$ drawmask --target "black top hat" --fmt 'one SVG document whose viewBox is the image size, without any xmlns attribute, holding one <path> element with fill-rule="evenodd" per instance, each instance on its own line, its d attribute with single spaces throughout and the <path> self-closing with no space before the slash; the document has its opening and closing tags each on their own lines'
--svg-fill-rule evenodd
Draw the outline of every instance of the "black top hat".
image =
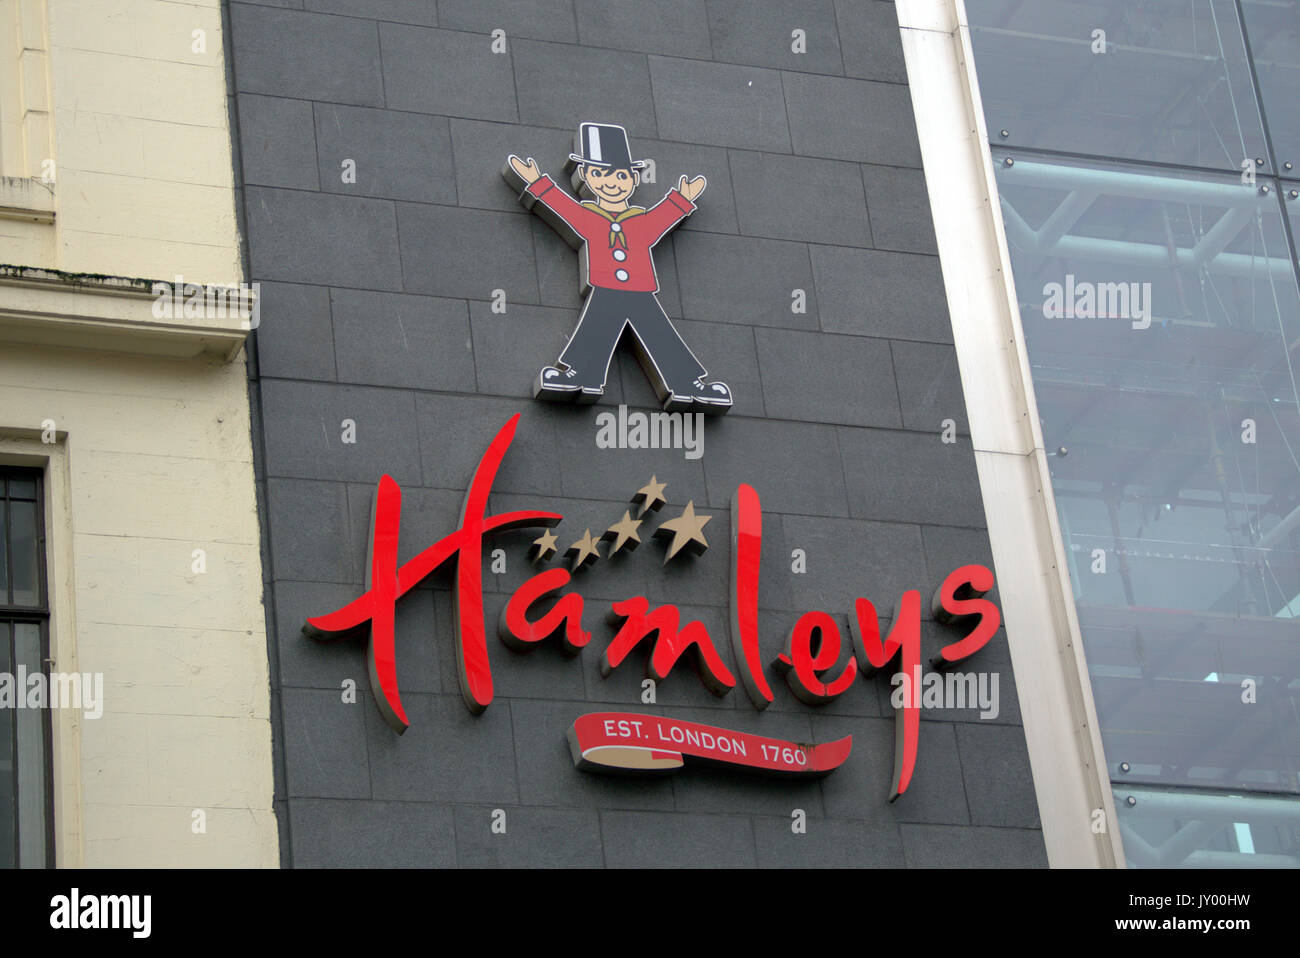
<svg viewBox="0 0 1300 958">
<path fill-rule="evenodd" d="M 609 169 L 643 169 L 648 163 L 644 160 L 632 161 L 626 130 L 618 125 L 583 122 L 575 138 L 575 152 L 570 154 L 570 160 L 585 165 Z"/>
</svg>

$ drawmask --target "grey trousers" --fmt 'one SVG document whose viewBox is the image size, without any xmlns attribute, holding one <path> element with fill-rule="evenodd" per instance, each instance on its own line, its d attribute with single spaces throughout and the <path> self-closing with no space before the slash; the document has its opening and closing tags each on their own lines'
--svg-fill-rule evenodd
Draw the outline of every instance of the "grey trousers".
<svg viewBox="0 0 1300 958">
<path fill-rule="evenodd" d="M 657 371 L 661 386 L 677 391 L 685 391 L 693 381 L 705 375 L 706 371 L 685 343 L 660 305 L 654 293 L 617 290 L 593 286 L 576 326 L 559 358 L 559 363 L 576 371 L 577 379 L 582 386 L 603 388 L 612 356 L 625 326 L 630 326 L 636 338 L 642 364 L 651 376 Z"/>
</svg>

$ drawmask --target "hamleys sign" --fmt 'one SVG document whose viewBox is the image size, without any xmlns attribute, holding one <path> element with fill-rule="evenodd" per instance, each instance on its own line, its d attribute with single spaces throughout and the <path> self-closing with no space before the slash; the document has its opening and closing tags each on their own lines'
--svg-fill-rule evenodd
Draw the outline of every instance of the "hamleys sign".
<svg viewBox="0 0 1300 958">
<path fill-rule="evenodd" d="M 316 639 L 337 639 L 369 632 L 368 660 L 374 698 L 385 720 L 399 734 L 409 726 L 396 679 L 395 610 L 399 600 L 438 569 L 454 567 L 454 633 L 460 689 L 468 709 L 478 715 L 492 704 L 494 693 L 483 598 L 484 545 L 496 532 L 532 528 L 544 530 L 531 551 L 535 562 L 544 565 L 556 552 L 553 529 L 564 517 L 554 512 L 527 509 L 489 515 L 488 502 L 494 480 L 520 423 L 517 413 L 493 437 L 469 484 L 459 527 L 402 565 L 397 562 L 402 490 L 390 476 L 382 476 L 376 493 L 365 593 L 337 610 L 308 619 L 302 631 Z M 600 656 L 602 676 L 624 665 L 635 652 L 645 656 L 647 676 L 659 682 L 687 658 L 711 693 L 724 697 L 740 683 L 754 708 L 765 709 L 775 698 L 759 648 L 759 577 L 763 514 L 758 491 L 742 483 L 733 496 L 729 635 L 716 637 L 699 621 L 684 622 L 676 605 L 651 606 L 646 596 L 632 596 L 612 603 L 606 613 L 617 629 Z M 586 770 L 631 773 L 668 772 L 690 762 L 720 763 L 789 776 L 824 775 L 841 765 L 851 753 L 851 736 L 828 743 L 797 743 L 651 714 L 613 712 L 579 715 L 567 733 L 576 766 Z M 858 598 L 850 614 L 850 634 L 846 639 L 835 618 L 820 609 L 806 612 L 797 621 L 772 666 L 799 700 L 816 707 L 850 693 L 858 679 L 892 667 L 914 691 L 921 687 L 922 593 L 912 589 L 900 596 L 887 634 L 883 635 L 874 604 Z M 506 646 L 521 652 L 556 638 L 566 653 L 580 655 L 594 637 L 584 624 L 587 603 L 575 587 L 570 568 L 545 568 L 520 585 L 508 600 L 495 630 Z M 987 644 L 1001 624 L 999 608 L 983 596 L 994 586 L 993 574 L 983 565 L 964 565 L 948 575 L 931 598 L 930 613 L 965 630 L 965 637 L 944 647 L 932 664 L 941 668 L 964 660 Z M 609 555 L 637 547 L 641 523 L 664 504 L 663 484 L 653 480 L 632 500 L 640 506 L 639 519 L 628 511 L 597 540 L 588 532 L 566 552 L 574 571 L 600 558 L 600 543 L 608 543 Z M 907 791 L 916 765 L 921 703 L 916 693 L 894 697 L 897 728 L 891 802 Z M 666 561 L 707 549 L 706 516 L 698 516 L 689 502 L 679 517 L 661 523 L 653 535 L 669 540 Z M 719 653 L 717 641 L 729 641 L 737 671 L 733 673 Z"/>
</svg>

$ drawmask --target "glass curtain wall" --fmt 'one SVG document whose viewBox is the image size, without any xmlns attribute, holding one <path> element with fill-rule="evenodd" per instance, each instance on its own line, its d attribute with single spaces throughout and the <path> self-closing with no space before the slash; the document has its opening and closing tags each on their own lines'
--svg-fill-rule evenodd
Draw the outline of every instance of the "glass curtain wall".
<svg viewBox="0 0 1300 958">
<path fill-rule="evenodd" d="M 1300 866 L 1300 261 L 1300 4 L 1295 0 L 966 0 L 1022 321 L 1125 854 L 1133 867 Z"/>
</svg>

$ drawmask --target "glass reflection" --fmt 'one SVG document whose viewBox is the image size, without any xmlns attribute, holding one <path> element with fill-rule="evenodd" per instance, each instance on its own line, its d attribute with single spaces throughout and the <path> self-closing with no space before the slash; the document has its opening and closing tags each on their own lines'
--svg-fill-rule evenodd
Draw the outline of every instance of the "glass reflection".
<svg viewBox="0 0 1300 958">
<path fill-rule="evenodd" d="M 1283 176 L 1300 178 L 1300 111 L 1296 108 L 1300 97 L 1300 2 L 1296 0 L 1242 0 L 1242 10 L 1264 109 L 1280 171 Z"/>
<path fill-rule="evenodd" d="M 8 540 L 7 503 L 0 498 L 0 604 L 7 604 L 11 602 L 9 591 L 8 550 L 7 546 Z"/>
<path fill-rule="evenodd" d="M 18 850 L 19 866 L 25 868 L 40 868 L 46 865 L 46 823 L 48 805 L 46 789 L 46 727 L 49 716 L 49 709 L 25 708 L 17 710 L 15 715 L 17 748 L 16 761 L 19 786 L 18 797 Z M 13 645 L 16 668 L 24 669 L 28 676 L 46 672 L 43 659 L 41 627 L 37 623 L 19 622 L 13 624 Z"/>
<path fill-rule="evenodd" d="M 1300 298 L 1275 181 L 1243 184 L 1239 177 L 1160 172 L 1118 164 L 1046 159 L 996 151 L 999 189 L 1045 443 L 1053 453 L 1052 478 L 1108 762 L 1129 765 L 1128 781 L 1300 793 L 1300 628 L 1300 390 Z"/>
<path fill-rule="evenodd" d="M 1105 156 L 1237 171 L 1245 161 L 1265 160 L 1256 171 L 1270 171 L 1247 55 L 1234 0 L 966 0 L 987 125 L 994 142 L 1077 154 Z"/>
<path fill-rule="evenodd" d="M 0 868 L 13 868 L 16 863 L 15 837 L 16 833 L 16 811 L 14 799 L 14 786 L 15 782 L 13 744 L 15 710 L 10 708 L 0 708 Z M 10 623 L 0 621 L 0 673 L 12 673 L 11 642 Z"/>
<path fill-rule="evenodd" d="M 1132 787 L 1116 782 L 1113 793 L 1126 857 L 1131 867 L 1163 868 L 1176 867 L 1245 867 L 1300 868 L 1300 802 L 1255 794 L 1228 794 Z"/>
<path fill-rule="evenodd" d="M 40 598 L 39 563 L 36 503 L 10 500 L 9 504 L 11 576 L 12 580 L 12 600 L 15 605 L 30 607 L 38 605 Z"/>
<path fill-rule="evenodd" d="M 15 499 L 34 500 L 36 497 L 36 492 L 37 488 L 35 480 L 31 479 L 10 478 L 8 482 L 8 498 Z"/>
</svg>

